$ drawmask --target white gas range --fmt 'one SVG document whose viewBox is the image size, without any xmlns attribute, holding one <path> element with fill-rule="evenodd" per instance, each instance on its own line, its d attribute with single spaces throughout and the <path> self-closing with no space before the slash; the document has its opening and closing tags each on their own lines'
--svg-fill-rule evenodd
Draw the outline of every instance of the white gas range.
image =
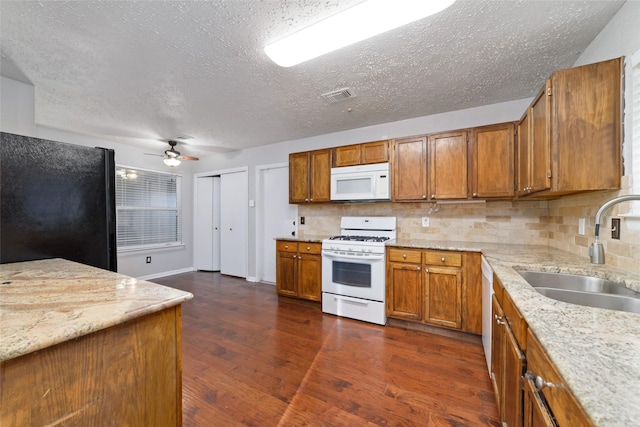
<svg viewBox="0 0 640 427">
<path fill-rule="evenodd" d="M 322 240 L 322 306 L 323 312 L 382 325 L 386 324 L 385 288 L 385 244 L 396 239 L 396 217 L 341 217 L 341 235 Z"/>
</svg>

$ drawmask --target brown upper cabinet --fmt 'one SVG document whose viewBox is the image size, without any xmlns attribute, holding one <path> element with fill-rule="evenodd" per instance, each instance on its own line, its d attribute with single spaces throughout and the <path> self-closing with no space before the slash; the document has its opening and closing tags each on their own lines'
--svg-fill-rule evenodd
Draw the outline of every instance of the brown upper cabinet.
<svg viewBox="0 0 640 427">
<path fill-rule="evenodd" d="M 468 182 L 468 144 L 467 131 L 457 131 L 453 132 L 431 135 L 429 137 L 429 160 L 428 167 L 430 172 L 429 181 L 429 200 L 446 199 L 466 199 L 469 193 Z"/>
<path fill-rule="evenodd" d="M 621 170 L 621 111 L 622 95 L 621 90 L 623 57 L 606 61 L 558 71 L 553 73 L 518 125 L 518 195 L 525 196 L 532 194 L 534 198 L 550 198 L 573 193 L 620 188 Z"/>
<path fill-rule="evenodd" d="M 515 166 L 514 161 L 515 145 L 514 141 L 515 127 L 513 123 L 504 123 L 500 124 L 470 129 L 470 150 L 472 155 L 471 166 L 471 173 L 472 197 L 484 199 L 489 198 L 512 198 L 514 194 L 515 181 L 514 172 Z"/>
<path fill-rule="evenodd" d="M 420 136 L 418 137 L 404 138 L 394 140 L 392 167 L 392 201 L 406 201 L 427 200 L 427 136 Z"/>
<path fill-rule="evenodd" d="M 331 149 L 323 149 L 306 152 L 294 153 L 289 155 L 289 203 L 326 202 L 330 200 L 330 181 L 331 159 Z"/>
<path fill-rule="evenodd" d="M 337 147 L 333 149 L 333 155 L 334 167 L 352 166 L 379 163 L 384 163 L 389 161 L 389 141 L 383 140 L 359 144 Z"/>
</svg>

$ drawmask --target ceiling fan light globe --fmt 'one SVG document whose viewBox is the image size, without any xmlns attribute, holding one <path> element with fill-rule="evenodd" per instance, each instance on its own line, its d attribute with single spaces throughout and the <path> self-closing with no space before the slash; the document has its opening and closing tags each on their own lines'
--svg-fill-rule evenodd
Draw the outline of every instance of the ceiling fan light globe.
<svg viewBox="0 0 640 427">
<path fill-rule="evenodd" d="M 163 160 L 163 161 L 167 166 L 174 167 L 180 165 L 181 161 L 174 157 L 170 157 Z"/>
</svg>

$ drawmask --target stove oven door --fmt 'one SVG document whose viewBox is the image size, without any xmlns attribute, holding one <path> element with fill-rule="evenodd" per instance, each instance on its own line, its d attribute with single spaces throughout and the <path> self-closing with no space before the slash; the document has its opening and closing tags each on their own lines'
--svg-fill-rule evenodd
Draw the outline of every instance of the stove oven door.
<svg viewBox="0 0 640 427">
<path fill-rule="evenodd" d="M 323 250 L 322 255 L 322 292 L 381 302 L 385 302 L 385 254 L 356 253 L 328 250 Z"/>
</svg>

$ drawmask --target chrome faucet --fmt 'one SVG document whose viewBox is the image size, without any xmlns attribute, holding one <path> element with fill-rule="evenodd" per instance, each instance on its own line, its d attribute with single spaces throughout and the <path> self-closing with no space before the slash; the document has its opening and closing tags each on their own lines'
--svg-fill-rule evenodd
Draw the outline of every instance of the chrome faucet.
<svg viewBox="0 0 640 427">
<path fill-rule="evenodd" d="M 605 257 L 603 245 L 599 241 L 599 234 L 600 224 L 603 214 L 611 207 L 622 202 L 635 200 L 640 201 L 640 194 L 635 195 L 627 195 L 614 198 L 605 203 L 600 207 L 595 216 L 595 239 L 593 244 L 589 248 L 589 255 L 592 263 L 597 264 L 605 264 Z"/>
</svg>

